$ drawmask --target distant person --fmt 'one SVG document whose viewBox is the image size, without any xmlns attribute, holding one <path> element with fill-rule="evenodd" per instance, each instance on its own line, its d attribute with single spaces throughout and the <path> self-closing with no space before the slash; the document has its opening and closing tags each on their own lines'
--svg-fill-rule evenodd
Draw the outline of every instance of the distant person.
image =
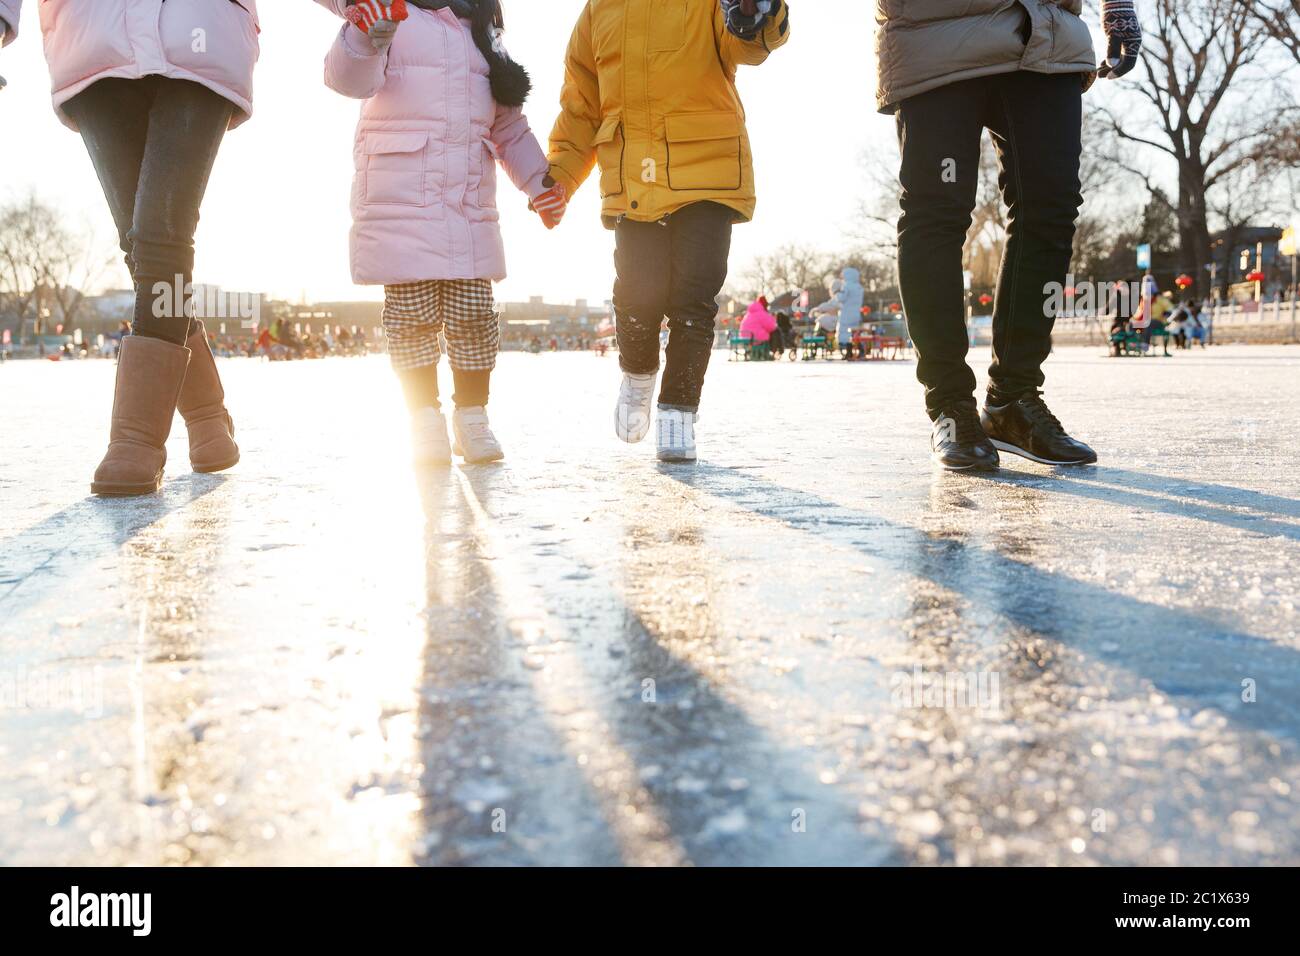
<svg viewBox="0 0 1300 956">
<path fill-rule="evenodd" d="M 259 55 L 256 0 L 225 3 L 173 0 L 169 3 L 90 0 L 42 0 L 41 19 L 55 111 L 64 124 L 81 134 L 103 189 L 135 287 L 133 326 L 120 347 L 108 450 L 91 483 L 92 494 L 131 497 L 155 492 L 161 487 L 172 420 L 179 409 L 188 425 L 191 466 L 198 472 L 220 471 L 238 463 L 239 455 L 218 372 L 201 323 L 190 318 L 195 233 L 208 180 L 224 135 L 250 117 L 254 66 Z M 16 37 L 22 0 L 0 0 L 0 29 L 5 45 Z M 201 29 L 205 42 L 200 52 L 193 37 Z"/>
<path fill-rule="evenodd" d="M 1202 330 L 1202 346 L 1208 346 L 1213 344 L 1213 332 L 1214 310 L 1213 304 L 1207 299 L 1200 304 L 1198 314 L 1198 320 Z"/>
<path fill-rule="evenodd" d="M 773 336 L 773 350 L 776 357 L 781 357 L 786 350 L 792 350 L 796 348 L 794 327 L 789 314 L 784 311 L 778 311 L 775 317 L 777 325 L 777 329 Z"/>
<path fill-rule="evenodd" d="M 352 273 L 355 283 L 385 286 L 384 323 L 391 363 L 402 385 L 412 422 L 414 459 L 420 465 L 449 465 L 454 451 L 470 463 L 488 463 L 505 457 L 487 415 L 491 378 L 500 348 L 500 320 L 494 305 L 493 282 L 506 278 L 506 267 L 495 192 L 495 167 L 498 162 L 550 229 L 560 222 L 567 201 L 565 191 L 550 178 L 549 164 L 521 109 L 531 89 L 526 71 L 506 54 L 498 41 L 505 22 L 499 0 L 420 0 L 354 4 L 343 0 L 317 0 L 347 20 L 326 59 L 325 80 L 330 89 L 363 101 L 356 150 L 370 158 L 358 173 L 353 194 Z M 445 336 L 455 389 L 450 444 L 438 384 L 439 332 Z"/>
<path fill-rule="evenodd" d="M 747 312 L 740 325 L 740 333 L 742 337 L 748 337 L 752 345 L 770 344 L 773 333 L 777 326 L 776 318 L 769 313 L 767 297 L 760 297 L 748 307 Z"/>
<path fill-rule="evenodd" d="M 733 226 L 753 218 L 756 190 L 745 113 L 734 78 L 740 64 L 759 65 L 789 40 L 791 23 L 786 0 L 699 0 L 665 3 L 654 0 L 600 0 L 583 4 L 567 52 L 559 115 L 550 139 L 551 172 L 572 195 L 598 165 L 603 222 L 615 232 L 615 305 L 622 382 L 615 410 L 615 433 L 622 442 L 641 442 L 655 420 L 657 456 L 662 461 L 689 462 L 697 458 L 695 427 L 704 383 L 714 343 L 718 295 L 725 283 Z M 665 315 L 672 325 L 656 411 L 655 388 L 659 367 L 658 330 Z"/>
<path fill-rule="evenodd" d="M 932 429 L 932 460 L 948 470 L 992 470 L 999 467 L 999 449 L 1050 464 L 1079 465 L 1096 462 L 1095 451 L 1070 436 L 1042 398 L 1043 364 L 1050 352 L 1054 316 L 1044 315 L 1044 289 L 1066 283 L 1081 196 L 1083 95 L 1098 75 L 1114 79 L 1134 69 L 1141 45 L 1141 31 L 1132 0 L 1102 0 L 1102 28 L 1109 46 L 1099 67 L 1081 0 L 1020 3 L 983 1 L 964 3 L 877 3 L 877 105 L 881 112 L 894 114 L 901 151 L 898 268 L 901 293 Z M 967 362 L 966 297 L 963 284 L 963 251 L 978 193 L 984 129 L 993 135 L 1009 215 L 993 320 L 993 359 L 983 411 L 975 402 L 976 377 Z"/>
<path fill-rule="evenodd" d="M 844 358 L 852 358 L 855 335 L 860 329 L 862 322 L 862 309 L 865 296 L 865 292 L 860 282 L 860 271 L 853 267 L 844 267 L 835 296 L 839 307 L 837 317 L 837 336 L 838 344 Z"/>
</svg>

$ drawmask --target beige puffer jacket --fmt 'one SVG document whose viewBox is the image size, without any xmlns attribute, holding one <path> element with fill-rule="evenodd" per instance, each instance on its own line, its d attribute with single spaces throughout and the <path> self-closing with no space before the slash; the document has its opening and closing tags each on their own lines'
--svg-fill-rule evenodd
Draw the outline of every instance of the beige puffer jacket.
<svg viewBox="0 0 1300 956">
<path fill-rule="evenodd" d="M 961 80 L 1022 70 L 1045 73 L 1089 73 L 1097 67 L 1090 30 L 1081 18 L 1082 0 L 876 0 L 878 78 L 878 109 L 892 113 L 903 99 Z"/>
</svg>

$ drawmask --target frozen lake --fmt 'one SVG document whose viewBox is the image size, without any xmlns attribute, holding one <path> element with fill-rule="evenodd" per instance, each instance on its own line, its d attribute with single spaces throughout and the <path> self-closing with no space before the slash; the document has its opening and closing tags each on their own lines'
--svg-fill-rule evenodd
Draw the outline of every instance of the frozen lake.
<svg viewBox="0 0 1300 956">
<path fill-rule="evenodd" d="M 190 475 L 179 421 L 163 493 L 145 500 L 92 500 L 87 484 L 105 444 L 114 367 L 108 362 L 4 364 L 0 384 L 0 863 L 703 864 L 1300 864 L 1300 486 L 1294 425 L 1300 404 L 1300 348 L 1227 346 L 1160 359 L 1102 359 L 1100 347 L 1061 349 L 1049 361 L 1047 398 L 1069 430 L 1099 450 L 1099 466 L 1058 471 L 1006 455 L 998 476 L 935 473 L 913 363 L 732 363 L 716 352 L 699 424 L 700 464 L 659 466 L 652 441 L 625 447 L 611 433 L 618 360 L 581 354 L 503 356 L 490 410 L 507 462 L 417 475 L 407 463 L 405 413 L 384 359 L 221 363 L 245 461 L 226 476 Z"/>
</svg>

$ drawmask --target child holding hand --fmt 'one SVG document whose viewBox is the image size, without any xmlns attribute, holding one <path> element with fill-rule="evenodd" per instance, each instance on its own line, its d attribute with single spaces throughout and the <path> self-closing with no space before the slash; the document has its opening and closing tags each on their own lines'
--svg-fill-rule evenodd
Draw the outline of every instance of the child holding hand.
<svg viewBox="0 0 1300 956">
<path fill-rule="evenodd" d="M 506 277 L 505 257 L 496 204 L 496 167 L 498 162 L 549 229 L 564 215 L 568 196 L 549 176 L 549 164 L 521 109 L 531 87 L 527 74 L 499 45 L 504 20 L 499 0 L 317 0 L 348 20 L 326 58 L 325 83 L 340 94 L 363 100 L 354 153 L 356 172 L 352 195 L 351 265 L 354 282 L 385 285 L 384 323 L 392 364 L 401 382 L 412 418 L 414 459 L 421 465 L 449 465 L 454 450 L 441 409 L 437 369 L 440 356 L 439 332 L 444 334 L 454 382 L 452 428 L 455 452 L 471 463 L 495 461 L 504 456 L 487 418 L 490 380 L 499 348 L 499 320 L 491 284 Z"/>
</svg>

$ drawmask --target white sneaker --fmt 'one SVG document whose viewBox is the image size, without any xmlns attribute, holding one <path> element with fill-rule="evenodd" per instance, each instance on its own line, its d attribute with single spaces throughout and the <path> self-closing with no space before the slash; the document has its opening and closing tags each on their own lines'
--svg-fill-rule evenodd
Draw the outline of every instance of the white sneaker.
<svg viewBox="0 0 1300 956">
<path fill-rule="evenodd" d="M 657 456 L 660 461 L 673 462 L 693 462 L 697 459 L 694 429 L 698 414 L 672 409 L 659 409 L 657 421 Z"/>
<path fill-rule="evenodd" d="M 624 372 L 615 415 L 615 427 L 617 436 L 624 442 L 633 443 L 639 442 L 648 434 L 652 418 L 652 405 L 657 373 L 645 374 L 635 374 Z"/>
<path fill-rule="evenodd" d="M 412 454 L 414 463 L 418 465 L 450 465 L 452 456 L 445 417 L 440 410 L 430 407 L 419 409 L 412 414 Z"/>
<path fill-rule="evenodd" d="M 504 458 L 504 453 L 498 441 L 492 432 L 485 408 L 481 406 L 456 409 L 453 415 L 454 449 L 455 453 L 462 456 L 467 463 L 476 464 L 497 461 Z"/>
</svg>

